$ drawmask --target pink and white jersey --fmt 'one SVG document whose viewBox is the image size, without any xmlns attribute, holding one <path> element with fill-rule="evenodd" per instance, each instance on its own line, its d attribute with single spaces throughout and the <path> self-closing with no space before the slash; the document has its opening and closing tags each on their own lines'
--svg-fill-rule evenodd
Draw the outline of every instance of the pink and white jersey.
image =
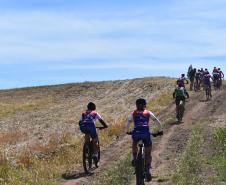
<svg viewBox="0 0 226 185">
<path fill-rule="evenodd" d="M 80 120 L 82 124 L 96 124 L 96 120 L 98 119 L 98 120 L 102 119 L 100 115 L 95 111 L 91 111 L 87 110 L 88 111 L 83 112 Z"/>
<path fill-rule="evenodd" d="M 136 110 L 130 114 L 128 120 L 127 127 L 127 131 L 129 131 L 131 123 L 134 123 L 134 128 L 139 127 L 148 127 L 149 129 L 150 123 L 150 119 L 154 121 L 157 125 L 160 131 L 161 129 L 162 131 L 162 127 L 161 123 L 153 113 L 147 110 L 141 111 Z"/>
</svg>

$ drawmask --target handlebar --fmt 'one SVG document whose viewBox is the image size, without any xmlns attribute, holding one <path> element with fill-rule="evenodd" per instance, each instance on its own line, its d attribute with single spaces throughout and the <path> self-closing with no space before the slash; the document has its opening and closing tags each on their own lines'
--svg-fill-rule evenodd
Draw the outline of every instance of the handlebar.
<svg viewBox="0 0 226 185">
<path fill-rule="evenodd" d="M 104 126 L 100 127 L 96 127 L 96 129 L 103 130 L 101 129 L 106 129 L 108 127 L 102 127 Z"/>
<path fill-rule="evenodd" d="M 161 136 L 163 135 L 163 131 L 161 131 L 156 133 L 152 133 L 150 134 L 154 137 Z M 127 135 L 132 135 L 132 132 L 126 132 Z"/>
</svg>

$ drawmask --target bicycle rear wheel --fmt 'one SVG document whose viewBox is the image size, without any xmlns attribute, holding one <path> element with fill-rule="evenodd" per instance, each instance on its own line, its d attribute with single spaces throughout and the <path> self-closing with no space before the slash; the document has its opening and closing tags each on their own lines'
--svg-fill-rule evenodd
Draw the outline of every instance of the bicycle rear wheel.
<svg viewBox="0 0 226 185">
<path fill-rule="evenodd" d="M 208 87 L 206 90 L 206 100 L 209 101 L 210 95 L 210 91 Z"/>
<path fill-rule="evenodd" d="M 136 185 L 144 185 L 144 159 L 142 155 L 143 154 L 138 154 L 138 156 L 136 162 L 136 170 L 135 168 L 136 174 Z"/>
<path fill-rule="evenodd" d="M 181 122 L 183 118 L 184 110 L 184 104 L 180 104 L 179 106 L 178 115 L 178 121 Z"/>
<path fill-rule="evenodd" d="M 85 173 L 88 173 L 86 174 L 90 173 L 90 171 L 92 167 L 92 150 L 91 146 L 92 147 L 91 143 L 85 143 L 83 147 L 83 165 Z"/>
</svg>

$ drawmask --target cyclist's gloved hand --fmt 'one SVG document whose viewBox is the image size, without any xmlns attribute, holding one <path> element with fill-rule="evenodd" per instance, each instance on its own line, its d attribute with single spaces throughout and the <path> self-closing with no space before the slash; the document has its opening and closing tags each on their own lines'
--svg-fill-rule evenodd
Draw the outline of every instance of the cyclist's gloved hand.
<svg viewBox="0 0 226 185">
<path fill-rule="evenodd" d="M 158 134 L 160 136 L 164 135 L 163 134 L 163 131 L 159 131 Z"/>
<path fill-rule="evenodd" d="M 152 135 L 153 137 L 162 136 L 163 135 L 163 131 L 158 131 L 157 133 L 153 133 Z"/>
<path fill-rule="evenodd" d="M 101 130 L 108 128 L 108 126 L 104 126 L 102 127 L 98 128 Z"/>
<path fill-rule="evenodd" d="M 127 135 L 132 135 L 132 132 L 126 132 Z"/>
</svg>

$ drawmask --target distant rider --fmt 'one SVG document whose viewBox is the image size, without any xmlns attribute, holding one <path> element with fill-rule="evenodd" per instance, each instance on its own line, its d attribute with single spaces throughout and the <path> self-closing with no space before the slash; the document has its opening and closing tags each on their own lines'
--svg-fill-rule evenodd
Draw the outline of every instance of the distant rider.
<svg viewBox="0 0 226 185">
<path fill-rule="evenodd" d="M 151 181 L 152 177 L 150 172 L 152 157 L 151 158 L 152 142 L 150 130 L 150 120 L 153 120 L 158 127 L 159 132 L 158 133 L 159 135 L 163 135 L 162 127 L 161 122 L 157 119 L 153 113 L 146 109 L 146 100 L 141 98 L 136 100 L 136 110 L 131 113 L 128 119 L 127 128 L 127 132 L 129 135 L 130 131 L 130 127 L 131 123 L 134 123 L 134 128 L 132 132 L 132 141 L 133 139 L 132 149 L 133 157 L 132 164 L 134 167 L 136 162 L 135 160 L 137 156 L 137 145 L 138 141 L 142 140 L 144 144 L 145 150 L 145 174 L 147 181 Z"/>
<path fill-rule="evenodd" d="M 204 89 L 206 90 L 208 87 L 210 90 L 210 97 L 212 97 L 211 86 L 211 79 L 213 79 L 209 72 L 208 71 L 204 74 L 203 79 Z"/>
<path fill-rule="evenodd" d="M 79 123 L 80 128 L 81 132 L 85 134 L 85 141 L 88 142 L 90 141 L 90 136 L 92 139 L 92 140 L 94 152 L 93 156 L 92 156 L 96 164 L 98 161 L 98 148 L 97 144 L 98 140 L 98 137 L 96 129 L 96 120 L 100 120 L 98 121 L 103 125 L 103 129 L 108 127 L 106 123 L 103 120 L 99 114 L 94 110 L 96 110 L 96 106 L 93 102 L 89 102 L 87 106 L 87 110 L 83 112 L 80 120 Z"/>
<path fill-rule="evenodd" d="M 185 74 L 181 74 L 181 76 L 177 81 L 177 85 L 181 85 L 180 86 L 185 88 L 185 80 L 187 85 L 189 83 L 185 76 Z"/>
<path fill-rule="evenodd" d="M 201 78 L 201 71 L 199 68 L 195 75 L 195 81 L 197 89 L 198 90 L 200 90 Z"/>
<path fill-rule="evenodd" d="M 224 78 L 224 74 L 220 68 L 218 68 L 218 70 L 220 77 L 220 86 L 222 86 L 222 79 Z"/>
<path fill-rule="evenodd" d="M 175 99 L 176 107 L 176 117 L 179 118 L 179 107 L 180 101 L 183 101 L 184 106 L 185 105 L 185 101 L 186 97 L 189 98 L 189 95 L 185 88 L 179 84 L 177 88 L 175 90 L 173 94 L 173 98 Z"/>
<path fill-rule="evenodd" d="M 194 81 L 196 73 L 196 68 L 191 69 L 188 73 L 188 77 L 190 81 L 190 89 L 192 92 L 194 85 Z"/>
</svg>

